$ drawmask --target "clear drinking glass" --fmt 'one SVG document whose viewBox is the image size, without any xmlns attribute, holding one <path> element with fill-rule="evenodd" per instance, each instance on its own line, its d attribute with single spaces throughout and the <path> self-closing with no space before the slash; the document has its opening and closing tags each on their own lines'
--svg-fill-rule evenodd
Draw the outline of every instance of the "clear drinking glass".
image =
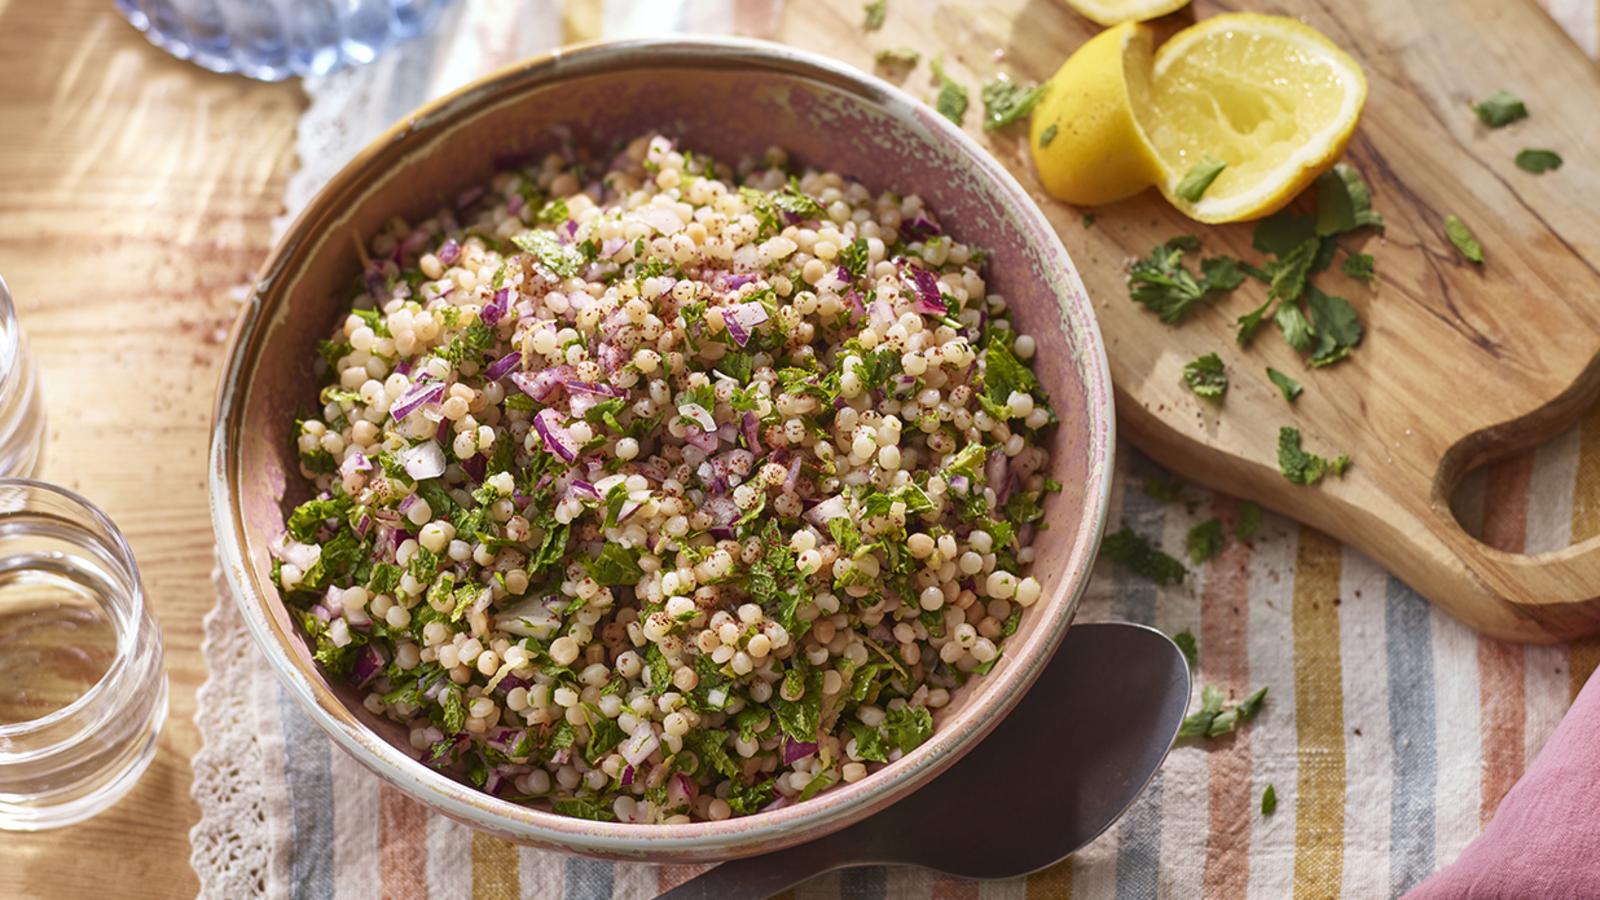
<svg viewBox="0 0 1600 900">
<path fill-rule="evenodd" d="M 0 277 L 0 476 L 30 477 L 38 470 L 45 431 L 45 418 L 36 364 L 28 350 L 27 342 L 17 322 L 11 296 L 4 279 Z"/>
<path fill-rule="evenodd" d="M 451 0 L 115 0 L 118 10 L 154 44 L 179 57 L 216 72 L 237 73 L 260 80 L 275 81 L 292 76 L 321 75 L 343 66 L 369 62 L 388 46 L 417 35 L 431 27 Z"/>
<path fill-rule="evenodd" d="M 167 710 L 167 682 L 159 633 L 143 592 L 135 559 L 123 536 L 105 514 L 71 491 L 32 480 L 0 478 L 0 829 L 37 830 L 75 824 L 109 807 L 132 787 L 150 764 Z"/>
</svg>

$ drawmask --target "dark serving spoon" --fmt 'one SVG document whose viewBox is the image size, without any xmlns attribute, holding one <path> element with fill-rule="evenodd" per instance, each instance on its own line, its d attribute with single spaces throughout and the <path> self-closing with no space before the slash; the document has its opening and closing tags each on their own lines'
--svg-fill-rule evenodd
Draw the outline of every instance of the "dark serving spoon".
<svg viewBox="0 0 1600 900">
<path fill-rule="evenodd" d="M 1165 634 L 1144 626 L 1120 623 L 1072 625 L 1054 658 L 1013 712 L 974 750 L 924 788 L 887 809 L 838 832 L 793 848 L 724 863 L 660 896 L 664 900 L 766 898 L 817 875 L 842 868 L 887 864 L 919 866 L 963 877 L 989 879 L 1020 876 L 1051 865 L 1090 843 L 1122 815 L 1153 777 L 1171 747 L 1187 707 L 1191 678 L 1185 657 Z"/>
</svg>

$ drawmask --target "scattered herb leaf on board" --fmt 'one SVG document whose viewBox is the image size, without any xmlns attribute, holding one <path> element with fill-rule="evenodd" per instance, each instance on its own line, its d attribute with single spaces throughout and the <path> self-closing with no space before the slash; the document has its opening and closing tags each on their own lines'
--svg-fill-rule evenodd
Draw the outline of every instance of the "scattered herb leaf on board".
<svg viewBox="0 0 1600 900">
<path fill-rule="evenodd" d="M 1484 260 L 1484 255 L 1480 244 L 1466 224 L 1458 217 L 1453 214 L 1446 216 L 1444 224 L 1445 234 L 1461 255 L 1468 260 L 1476 264 L 1482 264 Z"/>
<path fill-rule="evenodd" d="M 1216 353 L 1209 353 L 1187 363 L 1183 370 L 1183 380 L 1188 389 L 1198 396 L 1210 399 L 1221 399 L 1228 389 L 1228 379 L 1222 362 Z"/>
<path fill-rule="evenodd" d="M 1528 111 L 1524 102 L 1503 89 L 1474 105 L 1473 109 L 1482 123 L 1490 128 L 1499 128 L 1528 116 Z"/>
</svg>

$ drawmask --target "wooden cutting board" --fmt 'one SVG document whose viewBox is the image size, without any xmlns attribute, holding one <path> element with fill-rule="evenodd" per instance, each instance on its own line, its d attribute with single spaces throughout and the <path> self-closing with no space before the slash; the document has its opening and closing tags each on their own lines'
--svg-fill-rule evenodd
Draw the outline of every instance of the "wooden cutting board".
<svg viewBox="0 0 1600 900">
<path fill-rule="evenodd" d="M 1348 362 L 1312 371 L 1268 325 L 1248 350 L 1236 346 L 1234 320 L 1266 299 L 1263 286 L 1253 281 L 1177 327 L 1166 326 L 1127 297 L 1125 263 L 1178 233 L 1200 235 L 1206 252 L 1259 261 L 1248 224 L 1218 227 L 1195 224 L 1169 208 L 1155 192 L 1099 210 L 1088 228 L 1081 210 L 1045 198 L 1028 170 L 1024 132 L 982 136 L 976 87 L 1001 70 L 1026 79 L 1046 79 L 1097 27 L 1051 0 L 922 4 L 890 0 L 887 26 L 867 35 L 838 3 L 808 22 L 792 7 L 782 38 L 869 67 L 873 49 L 903 45 L 946 54 L 949 71 L 973 88 L 967 126 L 1034 191 L 1082 272 L 1105 334 L 1123 433 L 1143 451 L 1187 479 L 1249 499 L 1328 533 L 1366 553 L 1452 614 L 1489 635 L 1548 643 L 1600 630 L 1600 539 L 1533 556 L 1496 551 L 1469 535 L 1451 514 L 1449 497 L 1466 472 L 1566 429 L 1600 392 L 1600 72 L 1530 0 L 1247 4 L 1247 9 L 1300 16 L 1350 52 L 1366 69 L 1370 98 L 1346 158 L 1366 176 L 1388 231 L 1349 244 L 1376 256 L 1377 279 L 1370 287 L 1329 270 L 1316 283 L 1355 304 L 1367 334 Z M 1277 435 L 1281 425 L 1297 425 L 1310 452 L 1353 457 L 1350 473 L 1312 488 L 1292 485 L 1277 470 Z M 1224 359 L 1232 385 L 1221 407 L 1195 397 L 1179 383 L 1184 363 L 1213 350 Z M 1480 126 L 1469 105 L 1503 87 L 1525 100 L 1532 117 L 1496 132 Z M 1468 222 L 1488 259 L 1482 268 L 1463 261 L 1442 233 L 1449 213 Z M 1554 149 L 1566 159 L 1563 169 L 1537 177 L 1513 166 L 1514 154 L 1526 147 Z M 1157 23 L 1158 41 L 1190 22 L 1242 4 L 1201 2 Z M 1265 377 L 1269 365 L 1301 381 L 1306 391 L 1291 408 Z M 932 94 L 926 62 L 905 79 L 905 88 L 924 98 Z"/>
</svg>

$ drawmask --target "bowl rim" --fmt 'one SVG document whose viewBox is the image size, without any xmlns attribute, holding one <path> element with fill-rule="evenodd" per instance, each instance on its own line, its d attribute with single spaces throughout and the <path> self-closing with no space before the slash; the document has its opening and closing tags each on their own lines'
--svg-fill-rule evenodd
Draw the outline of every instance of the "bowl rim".
<svg viewBox="0 0 1600 900">
<path fill-rule="evenodd" d="M 927 783 L 981 741 L 1015 706 L 1054 654 L 1086 589 L 1110 504 L 1115 438 L 1114 400 L 1105 348 L 1086 289 L 1057 233 L 1020 182 L 971 136 L 902 90 L 866 72 L 816 53 L 769 41 L 724 36 L 678 35 L 569 45 L 498 69 L 417 108 L 364 147 L 323 186 L 279 238 L 258 273 L 244 311 L 233 327 L 214 405 L 208 471 L 208 492 L 222 573 L 253 639 L 301 709 L 339 746 L 389 783 L 431 808 L 519 841 L 614 858 L 723 859 L 767 851 L 822 836 L 883 807 Z M 939 730 L 912 753 L 857 782 L 838 785 L 813 800 L 733 819 L 677 825 L 645 825 L 577 819 L 504 801 L 433 770 L 359 722 L 323 678 L 301 667 L 268 610 L 277 592 L 259 584 L 246 556 L 246 527 L 237 501 L 241 479 L 235 478 L 247 376 L 269 324 L 297 273 L 289 265 L 320 242 L 309 239 L 319 221 L 338 212 L 335 202 L 355 190 L 374 158 L 459 116 L 471 115 L 483 95 L 498 97 L 584 76 L 653 66 L 750 69 L 825 84 L 952 143 L 969 164 L 1014 208 L 1048 264 L 1060 264 L 1048 287 L 1056 296 L 1058 325 L 1073 337 L 1085 397 L 1086 465 L 1077 537 L 1066 554 L 1062 584 L 1034 610 L 1051 612 L 1023 653 L 987 677 L 990 698 Z"/>
</svg>

